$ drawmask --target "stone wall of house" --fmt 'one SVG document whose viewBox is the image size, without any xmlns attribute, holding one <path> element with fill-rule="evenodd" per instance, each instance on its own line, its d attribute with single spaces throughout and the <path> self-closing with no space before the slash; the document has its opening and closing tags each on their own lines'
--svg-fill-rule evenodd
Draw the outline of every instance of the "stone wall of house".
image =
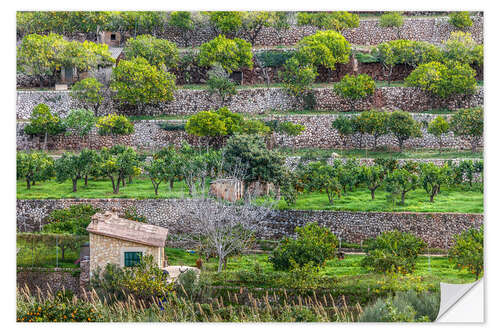
<svg viewBox="0 0 500 333">
<path fill-rule="evenodd" d="M 17 267 L 17 279 L 16 283 L 18 288 L 21 288 L 27 285 L 30 291 L 36 295 L 37 287 L 44 293 L 50 291 L 55 292 L 63 289 L 68 290 L 77 295 L 80 291 L 80 286 L 78 270 L 76 269 L 50 268 L 29 268 Z"/>
<path fill-rule="evenodd" d="M 431 248 L 448 248 L 451 244 L 452 236 L 472 227 L 477 228 L 483 223 L 483 214 L 435 213 L 350 212 L 322 211 L 304 211 L 286 210 L 284 211 L 272 211 L 265 220 L 259 223 L 260 229 L 258 236 L 265 239 L 278 239 L 284 236 L 293 236 L 295 227 L 315 220 L 320 224 L 328 227 L 345 241 L 358 243 L 368 238 L 372 238 L 385 231 L 394 229 L 413 233 L 423 238 Z M 189 232 L 185 219 L 189 217 L 189 212 L 193 207 L 192 200 L 180 199 L 147 199 L 143 200 L 129 199 L 45 199 L 43 200 L 17 200 L 17 230 L 22 231 L 38 231 L 45 222 L 47 215 L 54 209 L 66 208 L 74 204 L 87 203 L 103 210 L 108 210 L 114 208 L 122 211 L 128 208 L 136 207 L 138 214 L 146 216 L 148 223 L 168 228 L 170 236 Z"/>
<path fill-rule="evenodd" d="M 483 87 L 479 87 L 474 95 L 451 99 L 447 101 L 431 96 L 418 88 L 404 87 L 382 87 L 376 89 L 374 95 L 369 98 L 356 102 L 354 106 L 356 110 L 365 110 L 373 108 L 381 108 L 390 110 L 399 109 L 407 111 L 418 112 L 433 109 L 453 109 L 483 105 L 484 93 Z M 256 88 L 252 89 L 240 89 L 227 105 L 231 111 L 249 114 L 260 114 L 270 110 L 283 111 L 304 109 L 302 105 L 298 104 L 296 99 L 287 94 L 283 88 Z M 171 102 L 145 108 L 141 115 L 190 115 L 200 111 L 220 108 L 219 98 L 215 95 L 211 95 L 205 90 L 178 89 L 174 94 L 175 99 Z M 17 92 L 16 115 L 17 119 L 29 119 L 33 108 L 40 103 L 45 103 L 50 107 L 53 113 L 63 117 L 72 109 L 82 106 L 70 96 L 69 91 L 25 91 L 21 90 Z M 341 111 L 349 111 L 353 109 L 353 105 L 347 100 L 340 97 L 330 88 L 313 88 L 316 103 L 315 110 L 326 111 L 330 110 Z M 113 103 L 110 98 L 107 98 L 99 110 L 99 114 L 119 113 L 129 115 L 137 115 L 138 111 L 134 108 L 121 108 Z"/>
<path fill-rule="evenodd" d="M 143 255 L 149 255 L 153 256 L 155 262 L 161 265 L 163 260 L 163 248 L 154 247 L 138 243 L 118 239 L 90 233 L 89 237 L 90 249 L 90 272 L 94 272 L 99 266 L 102 270 L 108 263 L 115 264 L 119 266 L 123 266 L 122 255 L 122 250 L 125 248 L 131 248 L 143 250 Z"/>
<path fill-rule="evenodd" d="M 200 138 L 188 134 L 184 131 L 167 131 L 158 126 L 165 121 L 153 120 L 134 121 L 135 132 L 131 135 L 115 136 L 99 136 L 96 129 L 83 138 L 75 135 L 67 135 L 63 134 L 49 137 L 47 146 L 48 150 L 77 150 L 84 148 L 99 149 L 103 147 L 110 147 L 117 144 L 122 144 L 148 150 L 156 150 L 171 144 L 178 146 L 184 141 L 194 145 L 199 145 L 204 143 Z M 324 148 L 344 148 L 344 142 L 336 130 L 331 128 L 331 123 L 339 114 L 323 114 L 321 115 L 292 115 L 263 117 L 264 120 L 278 119 L 282 121 L 289 121 L 303 125 L 307 128 L 302 134 L 296 137 L 292 137 L 281 134 L 276 134 L 276 142 L 281 146 L 301 148 L 311 147 Z M 17 150 L 38 149 L 43 146 L 43 138 L 26 135 L 23 130 L 28 122 L 18 122 L 16 126 L 17 134 Z M 410 139 L 405 142 L 405 148 L 439 148 L 439 143 L 436 137 L 428 133 L 424 127 L 422 137 Z M 470 148 L 470 143 L 466 140 L 456 137 L 451 132 L 443 136 L 443 145 L 447 148 L 465 149 Z M 347 139 L 346 148 L 357 148 L 361 142 L 361 147 L 373 147 L 373 136 L 366 135 L 360 140 L 354 136 Z M 391 135 L 385 135 L 378 139 L 377 146 L 397 147 L 397 139 Z M 434 119 L 437 115 L 427 114 L 411 114 L 417 121 L 428 123 Z"/>
<path fill-rule="evenodd" d="M 456 30 L 449 22 L 448 17 L 440 17 L 438 18 L 405 18 L 404 24 L 399 30 L 391 28 L 380 28 L 378 19 L 366 19 L 360 20 L 359 27 L 345 30 L 342 33 L 349 42 L 353 44 L 364 45 L 373 45 L 396 39 L 404 39 L 415 40 L 439 43 L 448 38 L 451 32 Z M 254 46 L 261 46 L 293 45 L 303 38 L 316 32 L 317 28 L 310 26 L 300 26 L 292 25 L 290 29 L 283 32 L 279 32 L 275 29 L 271 27 L 265 27 L 259 33 L 255 41 Z M 216 37 L 216 34 L 210 26 L 205 25 L 197 28 L 189 45 L 198 46 Z M 474 23 L 469 30 L 475 40 L 482 44 L 483 40 L 483 17 L 475 16 L 472 18 Z M 175 42 L 180 46 L 184 46 L 181 32 L 175 28 L 167 27 L 160 36 Z"/>
</svg>

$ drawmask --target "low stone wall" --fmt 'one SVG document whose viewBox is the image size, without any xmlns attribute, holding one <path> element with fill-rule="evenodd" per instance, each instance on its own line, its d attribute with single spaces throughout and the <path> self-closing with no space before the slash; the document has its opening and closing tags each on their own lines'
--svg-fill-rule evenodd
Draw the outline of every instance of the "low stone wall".
<svg viewBox="0 0 500 333">
<path fill-rule="evenodd" d="M 433 213 L 351 212 L 321 211 L 290 211 L 274 211 L 263 221 L 259 223 L 260 229 L 258 236 L 265 239 L 278 239 L 284 236 L 293 236 L 295 227 L 303 225 L 308 222 L 315 221 L 328 227 L 345 241 L 358 243 L 368 238 L 372 238 L 385 231 L 392 230 L 399 230 L 413 233 L 423 238 L 431 248 L 448 248 L 451 244 L 453 235 L 472 227 L 477 228 L 483 223 L 483 214 Z M 37 231 L 46 223 L 45 219 L 52 210 L 66 208 L 74 204 L 87 203 L 104 210 L 114 208 L 122 211 L 133 206 L 137 209 L 137 213 L 146 217 L 149 223 L 168 228 L 170 235 L 190 232 L 186 228 L 186 224 L 183 220 L 192 208 L 192 200 L 182 199 L 148 199 L 144 200 L 128 199 L 63 199 L 57 200 L 48 199 L 44 200 L 17 200 L 17 230 L 22 231 Z"/>
<path fill-rule="evenodd" d="M 17 279 L 16 283 L 19 288 L 23 288 L 26 284 L 32 293 L 36 294 L 38 286 L 42 293 L 46 293 L 50 290 L 54 292 L 64 289 L 72 292 L 77 295 L 80 291 L 80 283 L 79 274 L 74 274 L 79 271 L 75 269 L 68 269 L 54 268 L 50 269 L 46 268 L 27 268 L 17 267 Z"/>
<path fill-rule="evenodd" d="M 186 141 L 193 145 L 199 145 L 204 143 L 200 138 L 188 134 L 184 131 L 165 131 L 158 126 L 165 121 L 154 120 L 134 121 L 135 132 L 131 135 L 115 136 L 102 136 L 97 134 L 97 129 L 93 129 L 91 133 L 83 138 L 75 135 L 67 135 L 63 134 L 49 137 L 47 145 L 48 150 L 77 150 L 84 148 L 99 149 L 103 147 L 110 147 L 117 144 L 127 145 L 146 150 L 156 150 L 172 144 L 180 146 L 182 142 Z M 276 134 L 276 142 L 281 146 L 300 148 L 314 147 L 319 148 L 344 148 L 343 141 L 337 131 L 331 128 L 332 121 L 337 118 L 339 114 L 326 114 L 324 115 L 294 115 L 267 117 L 263 120 L 278 119 L 282 121 L 289 121 L 299 124 L 303 124 L 306 128 L 302 134 L 296 137 L 292 137 L 281 134 Z M 17 132 L 16 142 L 18 150 L 39 149 L 43 146 L 43 138 L 27 136 L 24 132 L 24 128 L 28 122 L 18 122 L 16 126 Z M 405 142 L 404 148 L 439 148 L 439 143 L 436 137 L 428 133 L 424 127 L 422 137 L 410 139 Z M 443 136 L 443 144 L 445 148 L 466 149 L 470 148 L 470 143 L 466 140 L 456 137 L 451 132 Z M 399 147 L 396 138 L 392 135 L 384 135 L 378 139 L 377 146 L 385 146 L 391 148 Z M 411 114 L 417 121 L 430 123 L 437 115 L 427 114 Z M 373 147 L 373 136 L 365 135 L 361 140 L 361 147 Z M 347 140 L 346 148 L 358 148 L 358 138 L 352 137 Z"/>
<path fill-rule="evenodd" d="M 373 108 L 382 108 L 391 110 L 398 109 L 407 111 L 418 112 L 433 109 L 453 109 L 483 105 L 484 94 L 483 87 L 479 87 L 474 95 L 462 97 L 445 101 L 432 96 L 417 88 L 405 87 L 383 87 L 376 89 L 374 95 L 355 104 L 356 110 L 365 110 Z M 227 106 L 234 112 L 250 114 L 259 114 L 271 110 L 283 111 L 303 109 L 303 106 L 298 104 L 296 99 L 287 94 L 283 88 L 254 88 L 250 89 L 240 89 Z M 219 98 L 215 95 L 211 95 L 205 90 L 178 89 L 174 94 L 174 101 L 147 108 L 142 114 L 147 115 L 187 115 L 196 113 L 200 111 L 220 108 Z M 50 107 L 53 113 L 63 117 L 72 109 L 81 107 L 78 102 L 73 99 L 68 91 L 30 91 L 18 90 L 17 94 L 16 113 L 17 119 L 29 119 L 33 108 L 40 103 L 45 103 Z M 352 105 L 346 100 L 337 95 L 332 88 L 313 88 L 313 92 L 316 100 L 316 110 L 352 111 Z M 100 108 L 99 114 L 120 113 L 128 115 L 138 115 L 136 108 L 121 109 L 108 97 Z"/>
</svg>

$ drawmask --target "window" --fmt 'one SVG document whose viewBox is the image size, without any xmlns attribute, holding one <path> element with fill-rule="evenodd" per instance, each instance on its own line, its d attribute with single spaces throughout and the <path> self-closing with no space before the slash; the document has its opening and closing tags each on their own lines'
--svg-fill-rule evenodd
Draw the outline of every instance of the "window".
<svg viewBox="0 0 500 333">
<path fill-rule="evenodd" d="M 110 38 L 112 41 L 116 40 L 116 34 L 111 34 Z"/>
<path fill-rule="evenodd" d="M 133 267 L 140 263 L 142 256 L 142 252 L 124 252 L 124 266 L 127 267 Z"/>
</svg>

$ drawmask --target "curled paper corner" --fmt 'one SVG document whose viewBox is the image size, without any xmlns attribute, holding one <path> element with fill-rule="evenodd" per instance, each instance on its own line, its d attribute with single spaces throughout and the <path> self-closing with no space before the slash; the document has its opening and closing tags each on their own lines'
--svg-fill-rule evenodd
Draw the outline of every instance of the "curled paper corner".
<svg viewBox="0 0 500 333">
<path fill-rule="evenodd" d="M 442 322 L 455 323 L 459 322 L 480 323 L 484 322 L 484 279 L 479 280 L 468 284 L 456 284 L 440 283 L 441 298 L 440 301 L 440 309 L 435 322 Z"/>
</svg>

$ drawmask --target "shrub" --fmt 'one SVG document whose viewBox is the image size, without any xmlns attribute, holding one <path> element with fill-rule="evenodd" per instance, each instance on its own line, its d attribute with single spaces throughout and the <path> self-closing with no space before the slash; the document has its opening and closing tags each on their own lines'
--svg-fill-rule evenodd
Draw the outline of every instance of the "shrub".
<svg viewBox="0 0 500 333">
<path fill-rule="evenodd" d="M 236 11 L 212 11 L 210 12 L 205 12 L 204 14 L 209 16 L 209 21 L 217 31 L 221 34 L 234 34 L 241 28 L 242 24 L 242 19 L 243 13 Z"/>
<path fill-rule="evenodd" d="M 253 56 L 260 62 L 262 67 L 280 68 L 284 65 L 286 61 L 294 56 L 296 52 L 294 51 L 260 51 Z"/>
<path fill-rule="evenodd" d="M 347 140 L 350 135 L 354 134 L 355 130 L 353 124 L 352 119 L 348 117 L 344 116 L 338 116 L 332 123 L 332 128 L 337 130 L 337 131 L 340 135 L 342 139 L 344 148 L 346 148 L 347 144 Z"/>
<path fill-rule="evenodd" d="M 373 304 L 365 306 L 358 320 L 361 322 L 427 322 L 435 320 L 439 312 L 440 300 L 439 294 L 434 292 L 426 292 L 418 293 L 413 290 L 402 292 L 396 292 L 395 296 L 388 296 L 386 299 L 380 298 Z"/>
<path fill-rule="evenodd" d="M 351 47 L 349 43 L 340 33 L 330 30 L 328 31 L 319 31 L 312 35 L 306 36 L 297 45 L 297 56 L 301 63 L 314 65 L 315 66 L 323 66 L 334 71 L 336 63 L 348 63 L 350 54 Z"/>
<path fill-rule="evenodd" d="M 47 147 L 47 140 L 49 135 L 56 135 L 65 131 L 64 125 L 60 118 L 56 115 L 52 114 L 49 107 L 45 104 L 39 104 L 35 106 L 30 117 L 30 123 L 24 127 L 24 132 L 29 135 L 33 135 L 42 136 L 44 139 L 43 149 L 45 150 Z"/>
<path fill-rule="evenodd" d="M 430 134 L 434 135 L 438 140 L 439 144 L 439 153 L 441 153 L 443 144 L 442 139 L 444 134 L 448 133 L 450 128 L 450 125 L 443 117 L 439 116 L 432 120 L 429 124 L 427 130 Z"/>
<path fill-rule="evenodd" d="M 414 270 L 418 254 L 427 247 L 423 240 L 412 234 L 395 230 L 385 232 L 379 235 L 376 239 L 365 242 L 367 255 L 362 259 L 362 265 L 373 269 L 377 272 L 400 272 L 404 274 L 410 273 Z"/>
<path fill-rule="evenodd" d="M 96 125 L 98 129 L 100 135 L 126 135 L 134 133 L 134 126 L 132 122 L 126 117 L 122 115 L 110 114 L 99 118 Z"/>
<path fill-rule="evenodd" d="M 358 129 L 361 133 L 372 135 L 374 138 L 373 148 L 376 148 L 378 139 L 389 132 L 388 124 L 389 116 L 386 112 L 382 112 L 373 110 L 363 112 L 356 118 Z"/>
<path fill-rule="evenodd" d="M 228 74 L 220 65 L 216 65 L 215 67 L 208 72 L 208 81 L 207 79 L 208 90 L 211 95 L 215 93 L 220 97 L 221 103 L 221 107 L 225 105 L 231 98 L 233 96 L 237 94 L 236 87 L 236 83 L 230 79 Z"/>
<path fill-rule="evenodd" d="M 365 98 L 374 94 L 375 88 L 375 83 L 372 77 L 368 75 L 364 74 L 356 75 L 358 76 L 346 74 L 341 80 L 341 81 L 334 86 L 334 91 L 341 96 L 351 101 L 351 108 L 354 109 L 354 105 L 355 101 Z"/>
<path fill-rule="evenodd" d="M 50 233 L 63 233 L 77 235 L 88 235 L 86 228 L 90 223 L 93 215 L 99 211 L 98 209 L 94 208 L 89 204 L 77 204 L 64 209 L 57 209 L 52 211 L 47 218 L 47 224 L 43 226 L 43 231 Z"/>
<path fill-rule="evenodd" d="M 79 101 L 89 108 L 93 109 L 96 116 L 99 108 L 103 100 L 102 92 L 103 84 L 96 79 L 92 77 L 86 78 L 79 81 L 74 84 L 71 89 L 71 96 Z"/>
<path fill-rule="evenodd" d="M 140 35 L 136 37 L 128 39 L 123 50 L 126 59 L 132 59 L 137 57 L 141 57 L 147 60 L 149 64 L 159 67 L 164 66 L 168 69 L 175 68 L 179 59 L 178 50 L 176 44 L 165 39 L 159 39 L 149 35 Z"/>
<path fill-rule="evenodd" d="M 322 30 L 328 29 L 330 30 L 341 31 L 347 28 L 354 28 L 359 26 L 359 16 L 345 11 L 336 11 L 334 12 L 301 12 L 297 13 L 297 24 L 300 26 L 307 25 L 311 25 L 316 27 Z"/>
<path fill-rule="evenodd" d="M 294 268 L 302 267 L 311 262 L 308 267 L 312 269 L 312 265 L 322 266 L 328 260 L 334 258 L 338 244 L 338 238 L 327 228 L 321 227 L 316 223 L 309 223 L 302 227 L 296 227 L 295 231 L 297 234 L 297 239 L 285 238 L 277 248 L 275 248 L 269 260 L 273 265 L 275 269 L 282 270 L 288 270 Z"/>
<path fill-rule="evenodd" d="M 397 138 L 399 146 L 400 151 L 402 151 L 404 142 L 410 138 L 417 137 L 421 137 L 421 126 L 409 113 L 401 111 L 394 111 L 389 115 L 387 123 L 388 128 L 391 133 Z"/>
<path fill-rule="evenodd" d="M 446 42 L 444 46 L 443 53 L 443 58 L 448 61 L 456 61 L 460 63 L 483 65 L 483 45 L 480 45 L 475 41 L 470 33 L 460 31 L 456 31 L 452 32 L 449 38 Z"/>
<path fill-rule="evenodd" d="M 483 108 L 468 109 L 464 109 L 454 113 L 451 119 L 450 124 L 451 129 L 455 135 L 460 137 L 469 141 L 471 145 L 473 151 L 475 151 L 480 142 L 483 135 L 484 118 L 483 113 Z"/>
<path fill-rule="evenodd" d="M 466 269 L 473 274 L 474 274 L 477 280 L 482 273 L 484 268 L 483 255 L 484 257 L 483 242 L 484 235 L 483 226 L 478 229 L 469 229 L 454 237 L 454 245 L 449 251 L 449 259 L 455 264 L 457 269 Z"/>
<path fill-rule="evenodd" d="M 382 27 L 399 28 L 403 25 L 404 21 L 403 16 L 398 12 L 390 12 L 384 14 L 380 16 L 379 21 L 379 25 Z"/>
<path fill-rule="evenodd" d="M 468 28 L 472 26 L 473 22 L 468 11 L 462 11 L 460 12 L 454 12 L 449 15 L 449 21 L 451 25 L 460 30 L 463 30 Z"/>
<path fill-rule="evenodd" d="M 200 46 L 200 51 L 198 57 L 198 61 L 201 66 L 211 67 L 218 64 L 229 73 L 245 67 L 251 69 L 253 68 L 252 53 L 252 48 L 251 44 L 239 38 L 229 39 L 224 36 L 220 35 L 219 36 L 210 41 L 205 43 Z"/>
</svg>

